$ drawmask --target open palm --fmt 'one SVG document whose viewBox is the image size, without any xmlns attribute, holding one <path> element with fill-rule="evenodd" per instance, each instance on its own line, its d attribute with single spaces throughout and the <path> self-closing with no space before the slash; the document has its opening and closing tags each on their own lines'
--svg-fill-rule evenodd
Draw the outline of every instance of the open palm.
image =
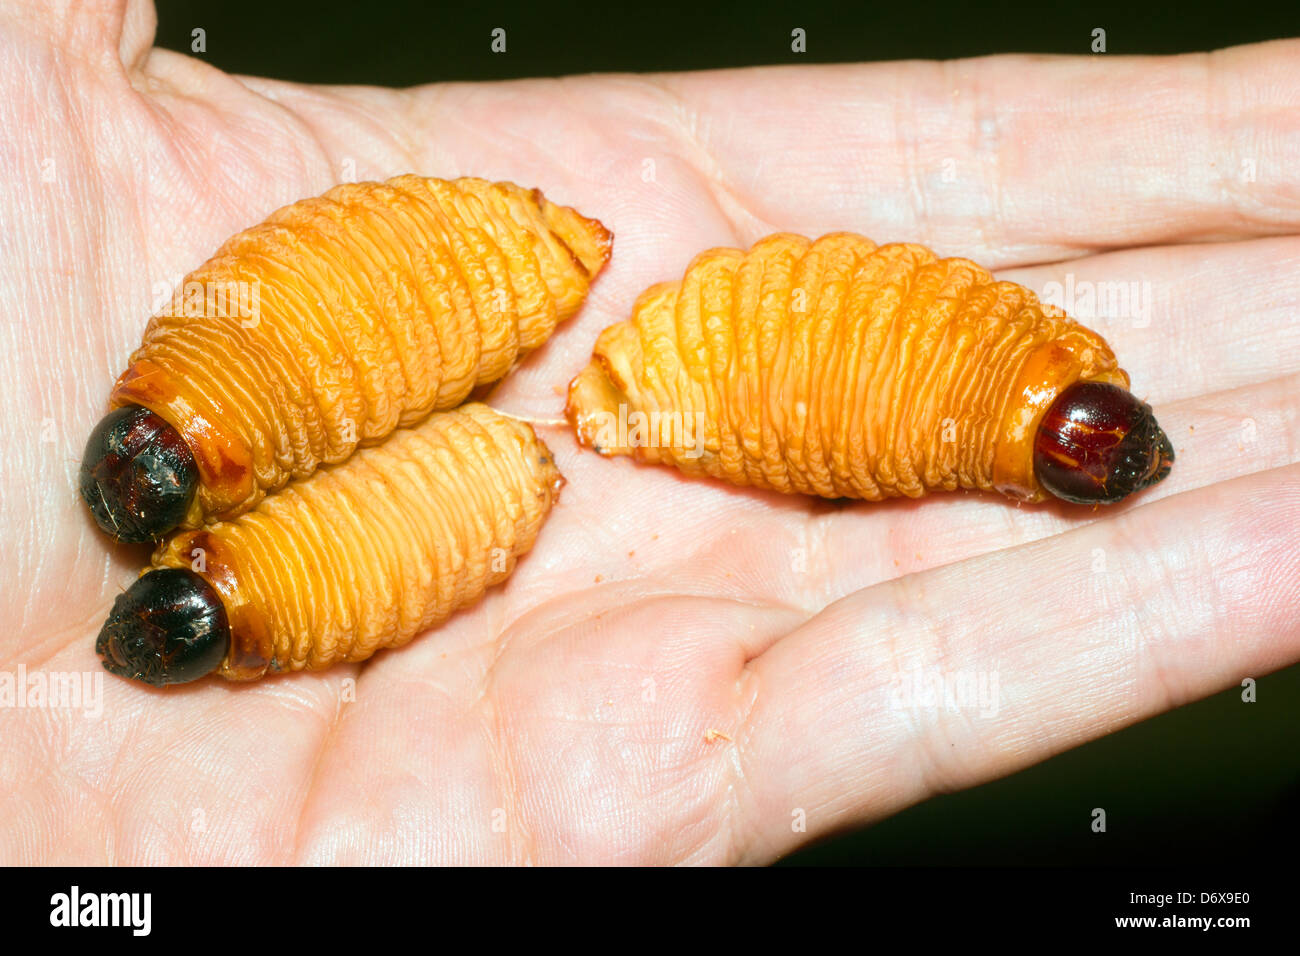
<svg viewBox="0 0 1300 956">
<path fill-rule="evenodd" d="M 77 457 L 160 291 L 274 208 L 347 179 L 383 179 L 403 172 L 513 180 L 600 219 L 616 233 L 614 258 L 581 312 L 488 398 L 497 408 L 544 422 L 559 417 L 566 382 L 585 362 L 599 329 L 625 316 L 642 287 L 678 276 L 695 252 L 787 230 L 814 236 L 841 228 L 969 256 L 1040 291 L 1055 281 L 1071 295 L 1117 280 L 1137 290 L 1128 313 L 1082 317 L 1107 338 L 1175 444 L 1179 459 L 1168 481 L 1118 508 L 1020 507 L 996 496 L 954 495 L 881 504 L 839 503 L 740 490 L 580 450 L 564 426 L 538 425 L 569 481 L 537 545 L 508 583 L 437 631 L 364 664 L 234 686 L 216 679 L 160 691 L 105 676 L 102 715 L 58 707 L 0 708 L 0 860 L 63 863 L 450 862 L 765 862 L 824 832 L 885 816 L 933 793 L 974 784 L 1300 658 L 1300 321 L 1300 44 L 1281 43 L 1173 59 L 997 58 L 963 62 L 765 69 L 673 76 L 612 76 L 414 89 L 322 88 L 227 76 L 196 60 L 152 48 L 153 9 L 133 2 L 66 14 L 11 0 L 0 5 L 0 241 L 4 576 L 0 666 L 10 672 L 98 672 L 93 640 L 114 596 L 147 561 L 147 550 L 114 545 L 93 526 L 75 492 Z M 932 702 L 917 687 L 937 680 L 955 696 Z"/>
</svg>

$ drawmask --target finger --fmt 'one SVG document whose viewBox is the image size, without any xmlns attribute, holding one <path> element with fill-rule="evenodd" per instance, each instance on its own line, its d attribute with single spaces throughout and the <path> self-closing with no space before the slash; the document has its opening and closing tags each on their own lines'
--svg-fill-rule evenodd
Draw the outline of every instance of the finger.
<svg viewBox="0 0 1300 956">
<path fill-rule="evenodd" d="M 1047 541 L 1007 550 L 871 588 L 836 603 L 752 663 L 738 693 L 756 701 L 737 739 L 745 854 L 768 859 L 821 832 L 883 816 L 935 793 L 963 788 L 1033 764 L 1053 754 L 1247 678 L 1256 678 L 1300 658 L 1300 556 L 1295 529 L 1300 521 L 1300 467 L 1290 466 L 1167 499 Z M 951 703 L 930 704 L 916 688 L 937 685 L 955 691 Z M 799 810 L 806 814 L 807 834 L 791 832 Z"/>
<path fill-rule="evenodd" d="M 1300 378 L 1299 374 L 1264 384 L 1158 407 L 1159 419 L 1174 443 L 1177 459 L 1169 479 L 1120 505 L 1094 508 L 1057 502 L 1019 508 L 996 494 L 940 494 L 921 500 L 902 499 L 881 503 L 852 503 L 839 507 L 812 499 L 761 500 L 744 491 L 721 488 L 713 501 L 698 500 L 673 516 L 678 523 L 696 520 L 708 530 L 708 514 L 735 513 L 734 497 L 765 508 L 765 513 L 734 524 L 724 537 L 710 537 L 706 530 L 691 539 L 721 541 L 703 573 L 696 564 L 667 564 L 656 571 L 687 590 L 718 579 L 744 586 L 747 600 L 776 600 L 815 611 L 864 588 L 907 575 L 1058 535 L 1095 522 L 1106 522 L 1160 500 L 1236 478 L 1300 462 Z M 768 644 L 754 644 L 754 653 L 760 653 Z"/>
<path fill-rule="evenodd" d="M 58 2 L 54 0 L 5 0 L 0 9 L 6 29 L 15 28 L 28 38 L 46 42 L 51 46 L 75 51 L 79 60 L 105 72 L 114 72 L 124 65 L 129 69 L 138 66 L 151 47 L 156 27 L 156 12 L 152 0 L 86 0 L 76 3 Z"/>
<path fill-rule="evenodd" d="M 1294 320 L 1300 305 L 1300 238 L 1286 237 L 1232 243 L 1150 247 L 1119 251 L 1068 262 L 1000 272 L 998 277 L 1022 283 L 1105 337 L 1131 376 L 1135 392 L 1156 403 L 1231 390 L 1284 377 L 1300 367 L 1300 324 Z"/>
<path fill-rule="evenodd" d="M 870 503 L 781 495 L 688 478 L 673 470 L 594 454 L 579 448 L 565 428 L 545 429 L 545 437 L 569 482 L 545 532 L 545 561 L 524 561 L 512 582 L 520 601 L 508 617 L 555 592 L 558 574 L 570 574 L 601 594 L 651 575 L 657 586 L 678 594 L 715 594 L 813 614 L 844 596 L 883 581 L 1059 534 L 1171 496 L 1300 461 L 1300 372 L 1258 384 L 1166 403 L 1151 395 L 1159 420 L 1175 446 L 1176 462 L 1168 479 L 1117 506 L 1089 507 L 1053 501 L 1021 507 L 996 494 L 956 493 Z M 765 630 L 745 648 L 752 658 L 787 631 Z M 635 506 L 610 506 L 610 487 Z"/>
<path fill-rule="evenodd" d="M 1294 107 L 1300 80 L 1300 41 L 1283 41 L 1175 57 L 997 57 L 942 63 L 918 62 L 693 74 L 658 80 L 670 98 L 668 107 L 723 195 L 737 197 L 747 239 L 776 227 L 815 234 L 839 227 L 864 232 L 881 241 L 903 239 L 930 243 L 943 253 L 983 257 L 991 266 L 1064 258 L 1080 252 L 1122 245 L 1285 233 L 1300 227 L 1300 171 L 1291 160 L 1300 146 L 1300 115 Z"/>
<path fill-rule="evenodd" d="M 943 254 L 965 254 L 995 267 L 1054 260 L 1121 245 L 1282 234 L 1300 229 L 1300 171 L 1290 159 L 1300 148 L 1300 117 L 1293 104 L 1300 77 L 1300 41 L 1290 40 L 1174 57 L 992 57 L 973 60 L 743 69 L 670 75 L 598 76 L 491 84 L 442 84 L 401 92 L 364 89 L 330 90 L 256 79 L 252 88 L 292 109 L 314 130 L 325 150 L 386 169 L 395 163 L 525 181 L 541 156 L 557 167 L 551 187 L 602 212 L 627 246 L 644 230 L 655 236 L 710 233 L 710 242 L 744 242 L 778 229 L 813 234 L 848 228 L 878 239 L 928 242 Z M 694 249 L 673 257 L 659 244 L 664 268 L 679 271 Z"/>
</svg>

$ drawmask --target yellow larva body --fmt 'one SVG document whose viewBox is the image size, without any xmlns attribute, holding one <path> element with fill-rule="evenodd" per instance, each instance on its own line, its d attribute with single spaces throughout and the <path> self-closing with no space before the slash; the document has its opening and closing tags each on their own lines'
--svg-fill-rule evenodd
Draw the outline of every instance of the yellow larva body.
<svg viewBox="0 0 1300 956">
<path fill-rule="evenodd" d="M 960 488 L 994 490 L 1032 501 L 1044 496 L 1031 467 L 1034 429 L 1056 395 L 1077 380 L 1129 383 L 1106 342 L 1017 284 L 998 281 L 969 259 L 941 259 L 917 244 L 876 245 L 862 236 L 838 232 L 812 242 L 798 235 L 772 234 L 748 250 L 713 249 L 696 256 L 681 281 L 651 286 L 637 301 L 630 319 L 603 330 L 590 363 L 570 385 L 567 411 L 581 441 L 602 451 L 770 490 L 873 500 Z"/>
<path fill-rule="evenodd" d="M 611 237 L 601 224 L 513 184 L 465 178 L 451 182 L 404 175 L 385 183 L 342 184 L 320 197 L 291 204 L 229 241 L 206 263 L 187 277 L 172 304 L 150 320 L 142 343 L 112 392 L 110 406 L 138 404 L 159 414 L 181 434 L 197 461 L 200 486 L 182 528 L 235 517 L 293 478 L 298 479 L 438 410 L 460 405 L 476 386 L 497 380 L 579 308 L 590 282 L 609 258 Z"/>
<path fill-rule="evenodd" d="M 549 452 L 529 426 L 473 402 L 453 411 L 436 413 L 416 428 L 397 430 L 380 446 L 363 449 L 346 461 L 285 487 L 239 518 L 175 535 L 156 550 L 151 566 L 192 569 L 209 582 L 222 598 L 231 629 L 230 649 L 218 672 L 227 679 L 252 680 L 268 672 L 323 668 L 342 661 L 362 661 L 380 649 L 399 646 L 483 596 L 486 590 L 509 576 L 519 556 L 530 550 L 563 482 Z"/>
</svg>

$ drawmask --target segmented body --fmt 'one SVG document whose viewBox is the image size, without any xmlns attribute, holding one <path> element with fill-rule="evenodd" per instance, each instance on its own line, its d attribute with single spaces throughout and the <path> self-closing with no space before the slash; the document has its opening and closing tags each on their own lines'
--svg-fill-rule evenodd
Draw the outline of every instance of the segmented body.
<svg viewBox="0 0 1300 956">
<path fill-rule="evenodd" d="M 836 232 L 814 241 L 792 234 L 769 235 L 746 252 L 721 247 L 695 257 L 681 281 L 653 285 L 638 298 L 630 319 L 603 330 L 590 363 L 571 383 L 567 410 L 581 441 L 609 454 L 623 454 L 740 484 L 778 491 L 873 500 L 960 488 L 996 490 L 1027 500 L 1043 497 L 1031 468 L 1034 429 L 1054 397 L 1076 380 L 1129 384 L 1105 340 L 1015 283 L 997 280 L 966 258 L 940 259 L 923 246 L 899 243 L 880 246 L 861 236 Z"/>
<path fill-rule="evenodd" d="M 197 459 L 200 485 L 182 527 L 236 517 L 292 478 L 301 478 L 438 410 L 458 406 L 479 385 L 497 380 L 579 308 L 591 280 L 609 258 L 611 237 L 600 223 L 546 200 L 539 191 L 469 177 L 449 182 L 404 175 L 384 183 L 347 184 L 285 208 L 225 243 L 213 258 L 188 276 L 171 305 L 150 320 L 141 346 L 113 390 L 110 405 L 138 404 L 154 411 L 179 431 Z"/>
<path fill-rule="evenodd" d="M 364 660 L 382 648 L 399 646 L 476 600 L 511 573 L 519 556 L 530 550 L 563 482 L 548 450 L 527 425 L 473 402 L 453 411 L 436 413 L 417 428 L 394 431 L 382 445 L 360 450 L 344 464 L 321 470 L 304 481 L 292 483 L 236 519 L 176 534 L 155 552 L 151 567 L 191 568 L 209 582 L 221 596 L 230 624 L 230 649 L 218 673 L 231 680 L 255 679 L 267 672 L 323 668 L 339 662 Z"/>
</svg>

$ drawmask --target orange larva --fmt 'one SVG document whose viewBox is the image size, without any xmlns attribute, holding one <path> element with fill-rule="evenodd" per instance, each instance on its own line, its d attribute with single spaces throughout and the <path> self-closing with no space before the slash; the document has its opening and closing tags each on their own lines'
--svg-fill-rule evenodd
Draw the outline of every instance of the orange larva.
<svg viewBox="0 0 1300 956">
<path fill-rule="evenodd" d="M 961 488 L 998 491 L 1021 500 L 1039 501 L 1049 493 L 1076 502 L 1109 502 L 1161 480 L 1168 472 L 1174 452 L 1148 407 L 1126 391 L 1129 381 L 1105 340 L 1015 283 L 999 281 L 969 259 L 941 259 L 917 244 L 876 245 L 862 236 L 838 232 L 812 242 L 798 235 L 772 234 L 748 250 L 716 248 L 696 256 L 681 280 L 653 286 L 638 297 L 631 318 L 603 330 L 591 362 L 570 384 L 567 411 L 580 441 L 606 454 L 621 454 L 738 484 L 785 492 L 873 500 Z"/>
<path fill-rule="evenodd" d="M 321 197 L 294 203 L 226 242 L 208 262 L 187 276 L 172 304 L 154 317 L 109 399 L 112 410 L 91 436 L 81 470 L 81 491 L 101 527 L 125 542 L 155 540 L 174 527 L 196 528 L 209 521 L 234 518 L 289 481 L 348 458 L 357 447 L 380 442 L 396 428 L 415 424 L 434 410 L 456 407 L 478 386 L 498 380 L 581 306 L 590 282 L 608 260 L 612 237 L 600 223 L 517 185 L 467 178 L 450 181 L 404 175 L 386 182 L 339 185 Z"/>
<path fill-rule="evenodd" d="M 563 482 L 549 452 L 529 426 L 473 402 L 453 411 L 436 413 L 417 428 L 396 430 L 382 445 L 362 450 L 343 463 L 286 486 L 237 518 L 177 534 L 155 551 L 150 568 L 117 600 L 96 644 L 109 671 L 156 685 L 190 681 L 213 672 L 232 680 L 254 680 L 266 673 L 324 668 L 339 662 L 363 661 L 380 649 L 399 646 L 476 600 L 511 573 L 519 556 L 531 548 Z"/>
</svg>

